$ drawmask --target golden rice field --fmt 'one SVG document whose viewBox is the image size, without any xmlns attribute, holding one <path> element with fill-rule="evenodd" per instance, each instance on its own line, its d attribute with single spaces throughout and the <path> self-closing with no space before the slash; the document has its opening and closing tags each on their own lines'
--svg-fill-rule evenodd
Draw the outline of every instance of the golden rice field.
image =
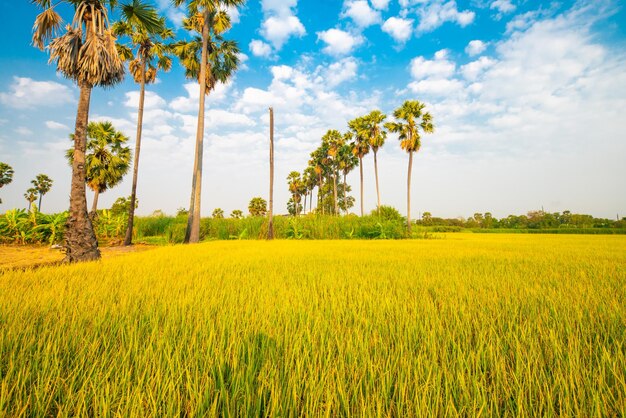
<svg viewBox="0 0 626 418">
<path fill-rule="evenodd" d="M 432 240 L 396 241 L 227 241 L 164 248 L 121 256 L 89 264 L 0 272 L 0 416 L 196 417 L 207 416 L 343 416 L 368 417 L 477 416 L 626 416 L 626 236 L 512 235 L 460 234 Z"/>
</svg>

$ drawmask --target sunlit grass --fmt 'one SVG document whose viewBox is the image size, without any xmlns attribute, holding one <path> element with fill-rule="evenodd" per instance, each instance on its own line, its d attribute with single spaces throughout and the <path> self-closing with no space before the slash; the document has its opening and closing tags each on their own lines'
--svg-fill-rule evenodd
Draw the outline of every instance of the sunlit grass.
<svg viewBox="0 0 626 418">
<path fill-rule="evenodd" d="M 365 416 L 624 416 L 626 409 L 626 236 L 528 236 L 451 234 L 446 239 L 407 241 L 225 241 L 163 248 L 87 264 L 0 273 L 0 416 L 214 416 Z"/>
</svg>

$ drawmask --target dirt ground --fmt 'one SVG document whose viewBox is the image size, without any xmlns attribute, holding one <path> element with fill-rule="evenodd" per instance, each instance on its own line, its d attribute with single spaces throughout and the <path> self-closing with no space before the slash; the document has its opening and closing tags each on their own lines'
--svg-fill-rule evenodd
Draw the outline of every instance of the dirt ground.
<svg viewBox="0 0 626 418">
<path fill-rule="evenodd" d="M 0 271 L 7 269 L 23 269 L 59 263 L 64 259 L 64 253 L 60 250 L 56 249 L 52 249 L 48 246 L 28 246 L 0 245 Z M 121 246 L 117 247 L 100 247 L 103 259 L 110 258 L 132 252 L 145 251 L 155 248 L 155 246 L 143 245 L 135 245 L 128 247 Z"/>
</svg>

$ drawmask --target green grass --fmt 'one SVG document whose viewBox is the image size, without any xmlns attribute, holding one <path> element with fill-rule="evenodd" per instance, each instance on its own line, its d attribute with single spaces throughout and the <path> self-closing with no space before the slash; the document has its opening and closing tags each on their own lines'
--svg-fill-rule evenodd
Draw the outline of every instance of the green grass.
<svg viewBox="0 0 626 418">
<path fill-rule="evenodd" d="M 46 268 L 23 272 L 0 272 L 0 416 L 331 416 L 625 416 L 626 400 L 626 236 L 578 236 L 450 234 L 445 239 L 389 241 L 220 241 L 191 246 L 168 247 L 87 264 Z"/>
</svg>

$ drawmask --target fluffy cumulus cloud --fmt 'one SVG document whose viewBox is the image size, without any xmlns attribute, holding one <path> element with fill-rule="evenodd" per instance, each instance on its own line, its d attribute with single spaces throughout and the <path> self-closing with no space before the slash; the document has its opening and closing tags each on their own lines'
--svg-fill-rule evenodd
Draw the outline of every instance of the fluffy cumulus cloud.
<svg viewBox="0 0 626 418">
<path fill-rule="evenodd" d="M 250 50 L 253 55 L 259 57 L 269 57 L 272 53 L 272 47 L 268 44 L 261 40 L 255 39 L 250 42 L 249 47 Z"/>
<path fill-rule="evenodd" d="M 264 13 L 264 19 L 261 25 L 260 33 L 276 51 L 280 51 L 286 42 L 293 37 L 303 37 L 306 33 L 306 29 L 300 20 L 295 14 L 295 8 L 297 5 L 297 0 L 262 0 L 262 9 Z M 270 55 L 267 51 L 268 44 L 261 44 L 257 42 L 253 45 L 251 42 L 250 47 L 253 55 L 266 57 Z"/>
<path fill-rule="evenodd" d="M 364 28 L 380 22 L 381 20 L 381 13 L 370 6 L 367 0 L 347 0 L 344 4 L 344 10 L 341 16 L 351 18 L 357 26 Z"/>
<path fill-rule="evenodd" d="M 475 17 L 475 13 L 470 10 L 459 10 L 455 0 L 432 0 L 428 1 L 420 0 L 399 0 L 400 5 L 403 10 L 403 14 L 416 13 L 418 22 L 417 31 L 423 33 L 431 32 L 438 28 L 447 22 L 455 23 L 462 27 L 466 27 L 474 21 Z"/>
<path fill-rule="evenodd" d="M 70 127 L 67 125 L 54 121 L 47 121 L 46 120 L 45 125 L 48 129 L 53 130 L 70 131 Z"/>
<path fill-rule="evenodd" d="M 482 53 L 486 50 L 487 46 L 485 43 L 479 40 L 474 40 L 470 41 L 465 49 L 465 52 L 470 56 L 474 56 L 478 55 Z"/>
<path fill-rule="evenodd" d="M 413 20 L 400 17 L 391 17 L 386 20 L 382 26 L 382 30 L 390 35 L 395 41 L 399 43 L 403 43 L 409 40 L 413 33 Z"/>
<path fill-rule="evenodd" d="M 74 102 L 74 95 L 72 89 L 65 85 L 52 81 L 38 81 L 25 77 L 14 77 L 8 91 L 0 93 L 0 102 L 8 107 L 20 109 L 43 107 L 52 107 Z"/>
<path fill-rule="evenodd" d="M 323 52 L 334 56 L 338 56 L 350 54 L 356 47 L 363 43 L 363 37 L 359 34 L 353 34 L 349 32 L 334 28 L 317 33 L 319 40 L 323 41 L 326 45 L 323 49 Z"/>
<path fill-rule="evenodd" d="M 495 10 L 502 14 L 513 12 L 516 8 L 517 7 L 513 4 L 512 4 L 511 0 L 494 0 L 490 5 L 490 9 L 491 9 Z"/>
<path fill-rule="evenodd" d="M 387 9 L 390 2 L 390 0 L 371 0 L 372 5 L 375 9 L 380 10 L 385 10 Z"/>
<path fill-rule="evenodd" d="M 358 67 L 357 61 L 352 57 L 348 57 L 336 62 L 335 62 L 328 66 L 322 66 L 318 67 L 318 71 L 326 82 L 328 83 L 331 88 L 347 81 L 353 80 L 357 77 Z"/>
</svg>

